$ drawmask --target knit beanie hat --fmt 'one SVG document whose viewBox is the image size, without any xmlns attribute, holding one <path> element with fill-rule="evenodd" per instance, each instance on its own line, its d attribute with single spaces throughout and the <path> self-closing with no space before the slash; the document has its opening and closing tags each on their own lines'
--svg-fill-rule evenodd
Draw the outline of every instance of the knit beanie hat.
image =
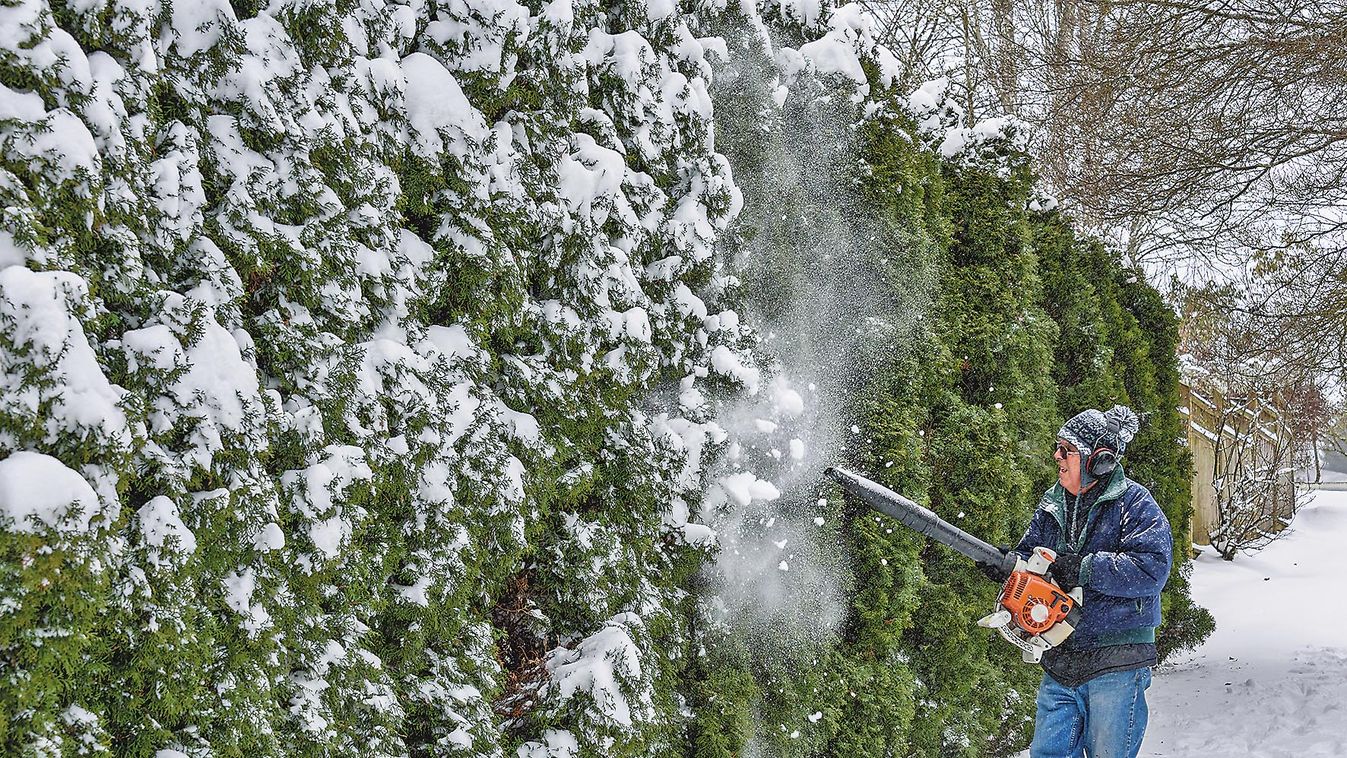
<svg viewBox="0 0 1347 758">
<path fill-rule="evenodd" d="M 1107 447 L 1121 456 L 1139 429 L 1140 423 L 1137 414 L 1126 406 L 1116 405 L 1107 412 L 1091 409 L 1086 410 L 1069 419 L 1059 430 L 1057 436 L 1075 446 L 1084 457 L 1100 447 Z"/>
<path fill-rule="evenodd" d="M 1067 421 L 1058 432 L 1058 437 L 1070 443 L 1080 451 L 1079 466 L 1082 491 L 1090 486 L 1096 478 L 1089 465 L 1090 454 L 1100 448 L 1106 447 L 1116 452 L 1117 456 L 1121 457 L 1128 443 L 1132 440 L 1140 425 L 1138 417 L 1131 409 L 1121 405 L 1116 405 L 1107 412 L 1091 409 L 1081 412 Z"/>
</svg>

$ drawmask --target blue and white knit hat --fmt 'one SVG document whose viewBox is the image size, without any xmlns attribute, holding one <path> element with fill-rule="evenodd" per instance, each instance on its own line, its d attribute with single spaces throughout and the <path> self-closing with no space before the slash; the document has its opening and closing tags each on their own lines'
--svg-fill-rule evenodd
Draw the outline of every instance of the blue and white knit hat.
<svg viewBox="0 0 1347 758">
<path fill-rule="evenodd" d="M 1073 445 L 1085 456 L 1101 447 L 1112 448 L 1120 457 L 1139 429 L 1141 423 L 1136 413 L 1126 406 L 1116 405 L 1107 412 L 1091 409 L 1086 410 L 1069 419 L 1059 430 L 1057 436 Z"/>
</svg>

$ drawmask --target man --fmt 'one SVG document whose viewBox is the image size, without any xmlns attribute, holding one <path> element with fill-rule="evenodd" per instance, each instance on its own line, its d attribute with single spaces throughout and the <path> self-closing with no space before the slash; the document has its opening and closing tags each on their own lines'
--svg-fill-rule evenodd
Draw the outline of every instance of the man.
<svg viewBox="0 0 1347 758">
<path fill-rule="evenodd" d="M 1148 718 L 1145 691 L 1151 682 L 1151 668 L 1156 662 L 1155 629 L 1160 623 L 1160 595 L 1171 567 L 1172 535 L 1167 519 L 1147 488 L 1127 478 L 1118 460 L 1140 426 L 1135 412 L 1124 406 L 1115 406 L 1107 412 L 1091 409 L 1074 416 L 1060 429 L 1053 455 L 1058 467 L 1058 483 L 1044 494 L 1027 530 L 1015 551 L 1026 557 L 1035 546 L 1045 546 L 1058 552 L 1050 573 L 1063 588 L 1083 587 L 1083 618 L 1065 644 L 1046 653 L 1041 661 L 1045 671 L 1039 690 L 1031 758 L 1136 758 Z"/>
</svg>

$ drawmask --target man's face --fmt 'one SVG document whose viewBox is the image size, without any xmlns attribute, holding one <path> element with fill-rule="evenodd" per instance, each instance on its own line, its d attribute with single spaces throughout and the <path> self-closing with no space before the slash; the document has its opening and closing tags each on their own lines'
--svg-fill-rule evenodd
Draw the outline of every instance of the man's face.
<svg viewBox="0 0 1347 758">
<path fill-rule="evenodd" d="M 1053 456 L 1058 468 L 1059 483 L 1070 493 L 1074 495 L 1080 492 L 1080 451 L 1072 444 L 1058 438 Z"/>
</svg>

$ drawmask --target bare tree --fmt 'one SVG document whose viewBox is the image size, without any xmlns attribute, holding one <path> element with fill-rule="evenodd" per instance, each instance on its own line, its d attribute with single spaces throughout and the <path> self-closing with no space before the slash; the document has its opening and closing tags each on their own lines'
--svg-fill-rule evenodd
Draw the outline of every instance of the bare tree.
<svg viewBox="0 0 1347 758">
<path fill-rule="evenodd" d="M 1243 307 L 1302 348 L 1300 359 L 1342 376 L 1347 359 L 1347 201 L 1347 47 L 1347 0 L 877 0 L 866 0 L 912 79 L 949 76 L 970 120 L 994 113 L 1013 115 L 1030 126 L 1031 147 L 1045 180 L 1077 221 L 1117 246 L 1134 264 L 1154 270 L 1183 271 L 1185 280 L 1249 274 L 1250 259 L 1276 260 Z M 1312 288 L 1285 286 L 1312 281 Z"/>
<path fill-rule="evenodd" d="M 1347 249 L 1324 249 L 1303 244 L 1294 244 L 1275 250 L 1254 252 L 1250 269 L 1239 283 L 1242 297 L 1228 300 L 1226 305 L 1249 321 L 1251 332 L 1261 337 L 1258 347 L 1266 351 L 1279 353 L 1289 361 L 1308 366 L 1316 366 L 1326 373 L 1347 377 Z"/>
<path fill-rule="evenodd" d="M 1221 397 L 1215 443 L 1216 473 L 1213 479 L 1217 518 L 1207 534 L 1210 543 L 1225 560 L 1231 560 L 1240 552 L 1260 549 L 1270 543 L 1294 517 L 1299 504 L 1294 479 L 1297 449 L 1294 436 L 1277 410 L 1263 401 L 1259 392 Z"/>
<path fill-rule="evenodd" d="M 1137 228 L 1134 253 L 1140 256 L 1179 246 L 1193 254 L 1233 236 L 1253 243 L 1271 231 L 1278 245 L 1288 233 L 1300 242 L 1343 231 L 1347 218 L 1335 213 L 1347 199 L 1347 118 L 1338 107 L 1347 91 L 1347 5 L 1339 0 L 991 0 L 866 0 L 885 36 L 915 76 L 950 76 L 956 88 L 964 90 L 970 119 L 991 111 L 1013 115 L 1033 126 L 1036 152 L 1048 178 L 1081 219 L 1116 230 Z"/>
<path fill-rule="evenodd" d="M 1303 468 L 1321 433 L 1333 426 L 1335 411 L 1324 374 L 1315 366 L 1298 361 L 1292 343 L 1268 332 L 1270 324 L 1246 309 L 1230 307 L 1230 302 L 1243 302 L 1246 294 L 1237 286 L 1189 291 L 1184 303 L 1180 345 L 1189 382 L 1207 398 L 1215 413 L 1214 428 L 1206 430 L 1215 450 L 1212 478 L 1216 517 L 1207 534 L 1210 543 L 1228 561 L 1241 551 L 1257 550 L 1270 542 L 1294 517 L 1300 503 L 1295 485 L 1297 469 Z"/>
</svg>

